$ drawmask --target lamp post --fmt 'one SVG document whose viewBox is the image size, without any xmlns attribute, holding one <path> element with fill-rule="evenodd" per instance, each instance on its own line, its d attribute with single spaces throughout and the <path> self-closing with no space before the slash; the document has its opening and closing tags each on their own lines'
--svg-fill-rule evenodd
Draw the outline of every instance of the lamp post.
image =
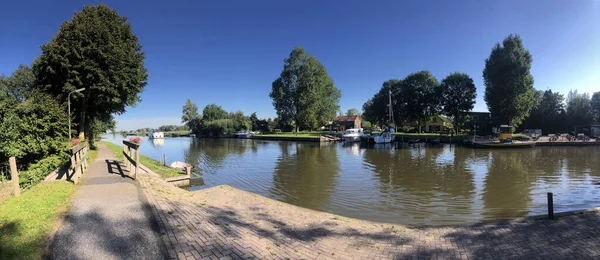
<svg viewBox="0 0 600 260">
<path fill-rule="evenodd" d="M 84 90 L 85 90 L 85 88 L 81 88 L 70 92 L 68 95 L 68 109 L 69 117 L 68 124 L 69 128 L 68 132 L 69 134 L 69 140 L 71 137 L 71 121 L 70 104 L 70 96 L 71 94 L 76 92 L 80 92 Z"/>
</svg>

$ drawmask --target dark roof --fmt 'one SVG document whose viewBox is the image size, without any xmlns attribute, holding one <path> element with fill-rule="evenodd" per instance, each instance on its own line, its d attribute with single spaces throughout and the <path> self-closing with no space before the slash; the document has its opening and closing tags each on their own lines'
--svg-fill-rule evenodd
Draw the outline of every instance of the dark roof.
<svg viewBox="0 0 600 260">
<path fill-rule="evenodd" d="M 358 118 L 360 118 L 360 116 L 355 115 L 353 116 L 341 116 L 336 118 L 335 121 L 342 122 L 352 121 L 353 122 Z"/>
</svg>

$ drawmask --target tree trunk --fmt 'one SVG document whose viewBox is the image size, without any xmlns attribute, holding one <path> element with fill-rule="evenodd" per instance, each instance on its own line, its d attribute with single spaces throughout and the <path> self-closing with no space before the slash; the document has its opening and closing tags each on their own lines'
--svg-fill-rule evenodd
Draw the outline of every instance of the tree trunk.
<svg viewBox="0 0 600 260">
<path fill-rule="evenodd" d="M 418 121 L 418 133 L 422 133 L 421 122 L 421 118 L 419 118 Z"/>
<path fill-rule="evenodd" d="M 86 119 L 85 121 L 86 116 L 85 109 L 82 109 L 81 113 L 80 114 L 79 131 L 79 138 L 80 140 L 84 140 L 85 138 L 85 127 Z"/>
</svg>

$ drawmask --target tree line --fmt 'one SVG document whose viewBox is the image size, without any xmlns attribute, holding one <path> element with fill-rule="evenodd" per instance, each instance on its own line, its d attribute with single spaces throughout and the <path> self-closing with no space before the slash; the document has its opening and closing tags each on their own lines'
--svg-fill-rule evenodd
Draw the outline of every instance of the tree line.
<svg viewBox="0 0 600 260">
<path fill-rule="evenodd" d="M 81 11 L 75 13 L 70 21 L 63 22 L 54 36 L 45 44 L 41 46 L 41 54 L 29 65 L 20 65 L 10 76 L 0 75 L 0 161 L 5 161 L 8 157 L 15 156 L 19 164 L 26 168 L 21 173 L 22 186 L 32 185 L 59 166 L 68 163 L 69 140 L 73 133 L 68 132 L 69 116 L 66 105 L 70 101 L 73 128 L 82 140 L 87 137 L 92 143 L 95 136 L 115 127 L 114 114 L 123 114 L 127 106 L 132 106 L 140 101 L 139 95 L 147 83 L 147 71 L 144 65 L 145 54 L 127 19 L 105 5 L 101 4 L 96 6 L 84 6 Z"/>
<path fill-rule="evenodd" d="M 198 106 L 188 99 L 182 108 L 182 123 L 194 133 L 198 136 L 220 136 L 240 130 L 244 130 L 266 132 L 271 132 L 280 126 L 278 119 L 274 120 L 270 118 L 264 119 L 259 119 L 255 112 L 247 116 L 242 111 L 228 112 L 224 110 L 221 106 L 214 104 L 209 104 L 204 107 L 201 114 L 199 113 Z"/>
<path fill-rule="evenodd" d="M 581 94 L 571 90 L 565 103 L 564 96 L 551 90 L 537 91 L 533 88 L 534 80 L 530 72 L 532 57 L 519 36 L 511 34 L 500 43 L 496 43 L 485 63 L 483 74 L 485 89 L 484 99 L 492 116 L 492 122 L 496 125 L 507 124 L 521 129 L 528 128 L 543 129 L 544 133 L 566 132 L 577 126 L 589 125 L 593 123 L 600 123 L 600 91 L 591 96 L 586 93 Z M 476 96 L 476 88 L 471 77 L 464 73 L 456 72 L 449 75 L 440 82 L 427 71 L 419 71 L 408 75 L 403 79 L 391 79 L 384 82 L 380 90 L 363 105 L 363 117 L 378 125 L 396 125 L 406 122 L 417 122 L 420 130 L 421 124 L 433 116 L 442 114 L 451 117 L 455 123 L 455 130 L 459 133 L 466 119 L 466 112 L 472 111 Z M 389 95 L 392 95 L 393 122 L 388 122 L 388 111 Z"/>
</svg>

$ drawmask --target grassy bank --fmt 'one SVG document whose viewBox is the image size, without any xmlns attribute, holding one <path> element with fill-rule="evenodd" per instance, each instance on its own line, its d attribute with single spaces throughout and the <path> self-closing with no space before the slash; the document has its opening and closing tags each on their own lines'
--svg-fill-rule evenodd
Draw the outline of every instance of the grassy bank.
<svg viewBox="0 0 600 260">
<path fill-rule="evenodd" d="M 52 230 L 59 216 L 67 211 L 69 203 L 68 200 L 75 188 L 74 184 L 64 181 L 55 181 L 53 182 L 37 185 L 26 191 L 19 197 L 12 197 L 0 206 L 0 259 L 40 259 L 46 244 L 46 237 L 48 232 Z"/>
<path fill-rule="evenodd" d="M 175 169 L 168 167 L 163 166 L 162 163 L 144 155 L 140 155 L 140 162 L 154 172 L 161 175 L 166 178 L 169 177 L 182 176 L 180 175 L 184 174 L 181 170 Z M 109 142 L 103 141 L 104 144 L 114 153 L 118 160 L 124 161 L 124 159 L 122 146 L 117 145 Z"/>
</svg>

